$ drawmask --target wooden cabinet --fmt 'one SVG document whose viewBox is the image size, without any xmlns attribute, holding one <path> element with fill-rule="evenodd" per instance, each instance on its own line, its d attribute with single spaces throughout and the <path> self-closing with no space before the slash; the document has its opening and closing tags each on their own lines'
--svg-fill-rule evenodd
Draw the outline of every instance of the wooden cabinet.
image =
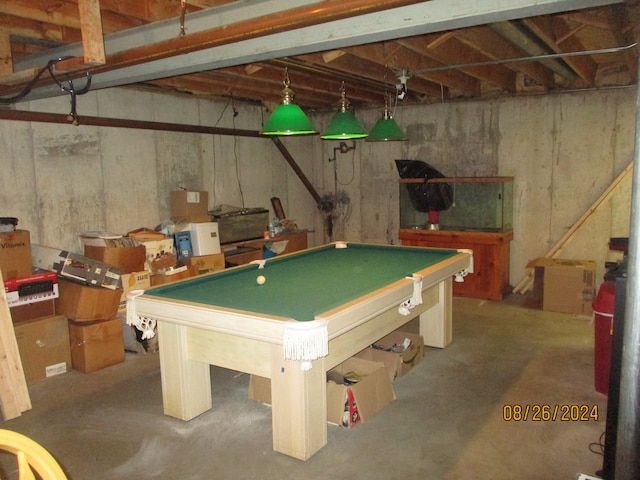
<svg viewBox="0 0 640 480">
<path fill-rule="evenodd" d="M 268 250 L 271 244 L 275 242 L 286 242 L 286 246 L 281 253 L 289 253 L 305 249 L 307 248 L 307 230 L 278 236 L 273 238 L 265 239 L 258 239 L 221 245 L 225 258 L 225 263 L 233 265 L 239 265 L 248 263 L 255 260 L 259 260 L 265 257 L 264 252 Z"/>
<path fill-rule="evenodd" d="M 500 301 L 510 290 L 509 279 L 510 257 L 510 243 L 513 238 L 513 231 L 500 232 L 426 230 L 400 229 L 399 238 L 403 245 L 458 249 L 461 248 L 473 250 L 474 268 L 474 273 L 467 275 L 462 283 L 453 282 L 453 295 L 458 296 L 494 300 Z"/>
</svg>

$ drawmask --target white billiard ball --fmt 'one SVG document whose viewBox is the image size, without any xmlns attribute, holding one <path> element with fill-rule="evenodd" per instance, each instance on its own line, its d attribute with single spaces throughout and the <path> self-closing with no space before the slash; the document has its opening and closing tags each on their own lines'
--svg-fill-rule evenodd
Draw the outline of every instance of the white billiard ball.
<svg viewBox="0 0 640 480">
<path fill-rule="evenodd" d="M 261 275 L 256 278 L 256 283 L 259 285 L 263 285 L 266 281 L 266 277 Z"/>
</svg>

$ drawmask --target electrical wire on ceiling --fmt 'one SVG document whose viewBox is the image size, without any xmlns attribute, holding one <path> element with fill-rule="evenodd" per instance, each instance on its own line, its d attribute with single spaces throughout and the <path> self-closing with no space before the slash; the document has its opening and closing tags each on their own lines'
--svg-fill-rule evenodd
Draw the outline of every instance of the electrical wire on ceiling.
<svg viewBox="0 0 640 480">
<path fill-rule="evenodd" d="M 77 113 L 77 95 L 82 95 L 88 92 L 91 86 L 91 75 L 89 70 L 86 71 L 86 84 L 80 89 L 76 89 L 70 76 L 66 79 L 66 86 L 63 81 L 59 80 L 53 70 L 55 64 L 73 57 L 59 57 L 48 62 L 46 66 L 42 67 L 36 74 L 19 93 L 11 97 L 4 98 L 0 97 L 0 103 L 5 104 L 12 104 L 23 98 L 29 94 L 41 76 L 47 71 L 53 80 L 60 88 L 64 92 L 70 95 L 71 110 L 68 116 L 69 121 L 76 125 L 80 124 Z"/>
</svg>

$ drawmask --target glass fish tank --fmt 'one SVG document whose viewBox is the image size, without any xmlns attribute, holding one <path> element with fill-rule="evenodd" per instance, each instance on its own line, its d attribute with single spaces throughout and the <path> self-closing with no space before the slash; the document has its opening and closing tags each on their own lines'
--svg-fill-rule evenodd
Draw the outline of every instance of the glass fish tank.
<svg viewBox="0 0 640 480">
<path fill-rule="evenodd" d="M 423 178 L 400 178 L 400 229 L 505 232 L 513 229 L 513 177 L 451 177 Z"/>
</svg>

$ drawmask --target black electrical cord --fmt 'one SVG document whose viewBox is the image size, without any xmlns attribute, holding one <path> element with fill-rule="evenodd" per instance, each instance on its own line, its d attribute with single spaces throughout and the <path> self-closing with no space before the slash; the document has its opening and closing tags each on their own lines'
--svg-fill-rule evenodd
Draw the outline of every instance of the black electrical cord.
<svg viewBox="0 0 640 480">
<path fill-rule="evenodd" d="M 72 78 L 67 79 L 68 86 L 67 88 L 56 76 L 53 71 L 53 65 L 63 59 L 61 58 L 54 62 L 50 61 L 47 65 L 47 68 L 51 77 L 54 81 L 61 89 L 61 90 L 70 95 L 71 110 L 67 118 L 75 125 L 79 124 L 76 108 L 77 103 L 76 96 L 78 95 L 82 95 L 88 92 L 91 86 L 91 76 L 88 69 L 86 73 L 86 84 L 81 90 L 75 90 Z"/>
<path fill-rule="evenodd" d="M 90 90 L 91 84 L 91 75 L 88 69 L 86 73 L 86 84 L 82 89 L 76 90 L 73 84 L 73 80 L 69 77 L 66 82 L 69 86 L 65 86 L 56 76 L 53 70 L 54 65 L 62 61 L 73 57 L 60 57 L 49 61 L 46 66 L 42 67 L 30 81 L 25 86 L 19 93 L 11 97 L 3 98 L 0 97 L 0 103 L 5 104 L 15 103 L 25 97 L 30 93 L 37 82 L 44 73 L 47 71 L 55 83 L 60 87 L 62 91 L 70 95 L 71 99 L 71 111 L 68 117 L 71 122 L 75 125 L 79 124 L 76 108 L 77 104 L 76 96 L 84 94 Z"/>
</svg>

